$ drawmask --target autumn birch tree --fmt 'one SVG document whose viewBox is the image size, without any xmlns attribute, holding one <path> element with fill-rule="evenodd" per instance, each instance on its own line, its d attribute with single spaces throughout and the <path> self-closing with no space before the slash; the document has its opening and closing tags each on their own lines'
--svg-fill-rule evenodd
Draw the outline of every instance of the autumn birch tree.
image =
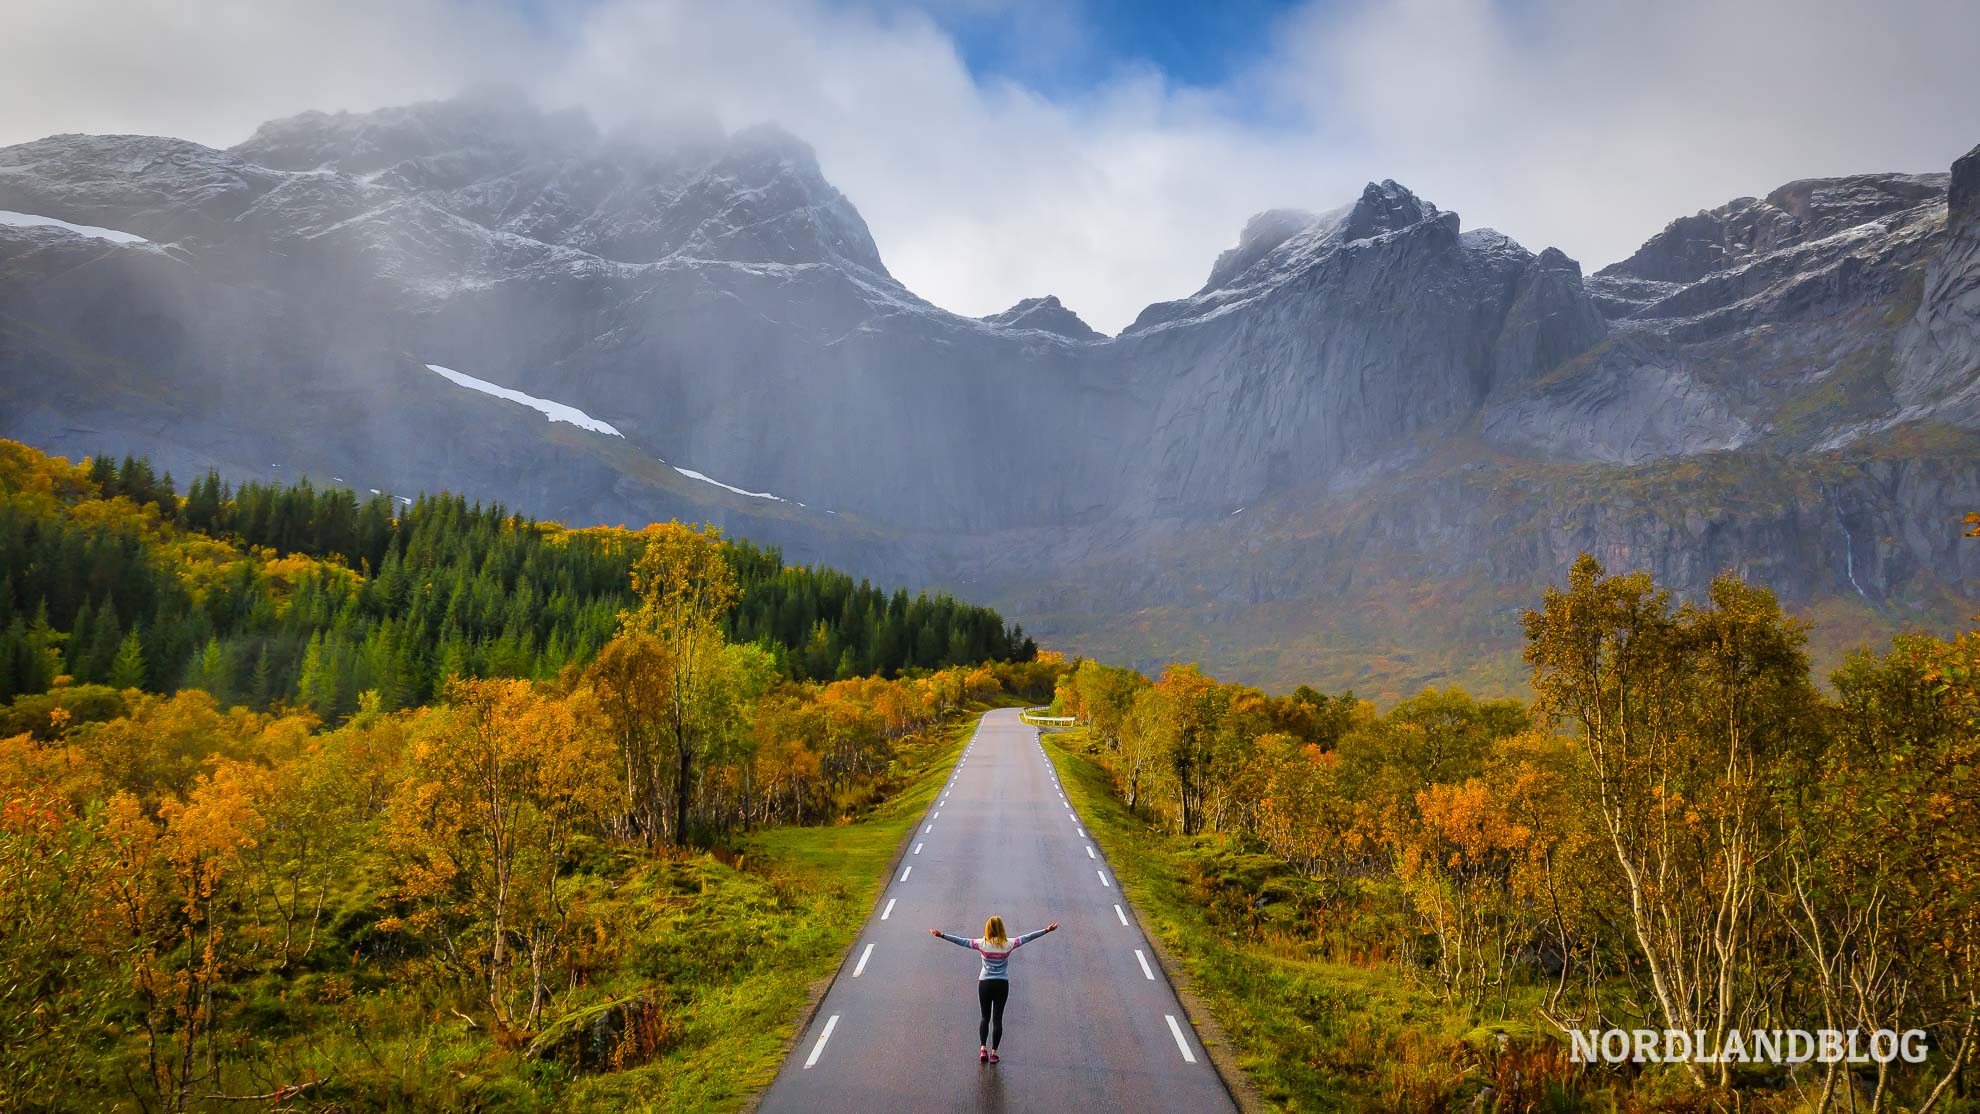
<svg viewBox="0 0 1980 1114">
<path fill-rule="evenodd" d="M 500 1026 L 536 1025 L 546 1004 L 547 976 L 570 911 L 559 877 L 579 824 L 608 815 L 615 792 L 608 744 L 583 726 L 569 702 L 539 695 L 527 681 L 456 680 L 446 689 L 451 705 L 430 712 L 414 735 L 409 773 L 390 819 L 390 841 L 401 855 L 401 896 L 417 906 L 411 925 L 440 932 L 451 953 L 479 971 L 489 1006 Z M 530 974 L 528 1005 L 519 1013 L 511 971 L 519 947 Z"/>
<path fill-rule="evenodd" d="M 686 844 L 695 767 L 705 736 L 703 699 L 711 689 L 711 675 L 723 666 L 725 639 L 722 622 L 739 597 L 738 578 L 721 546 L 719 530 L 711 526 L 697 530 L 672 521 L 645 530 L 646 546 L 632 571 L 633 588 L 640 602 L 621 624 L 628 631 L 644 632 L 655 638 L 664 652 L 664 733 L 672 751 L 674 806 L 672 841 L 678 846 Z"/>
<path fill-rule="evenodd" d="M 1526 652 L 1543 715 L 1573 725 L 1629 904 L 1629 922 L 1666 1028 L 1702 1034 L 1705 1047 L 1714 1048 L 1758 1008 L 1751 946 L 1767 913 L 1761 868 L 1781 854 L 1784 833 L 1769 803 L 1776 764 L 1803 739 L 1812 700 L 1799 626 L 1781 615 L 1770 594 L 1725 575 L 1714 581 L 1707 604 L 1674 612 L 1644 573 L 1610 577 L 1586 554 L 1573 567 L 1567 591 L 1548 589 L 1541 608 L 1525 615 Z M 1701 1086 L 1709 1079 L 1695 1060 L 1685 1070 Z M 1714 1082 L 1725 1084 L 1731 1068 L 1720 1064 Z"/>
</svg>

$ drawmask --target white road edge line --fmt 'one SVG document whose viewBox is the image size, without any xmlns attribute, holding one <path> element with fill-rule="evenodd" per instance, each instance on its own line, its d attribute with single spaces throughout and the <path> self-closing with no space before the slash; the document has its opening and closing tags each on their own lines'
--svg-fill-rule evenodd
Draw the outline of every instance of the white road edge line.
<svg viewBox="0 0 1980 1114">
<path fill-rule="evenodd" d="M 1174 1016 L 1165 1014 L 1166 1020 L 1179 1049 L 1186 1062 L 1195 1063 L 1195 1059 Z"/>
<path fill-rule="evenodd" d="M 924 844 L 919 842 L 915 846 L 913 852 L 916 855 L 920 854 Z"/>
<path fill-rule="evenodd" d="M 874 949 L 875 944 L 870 942 L 864 950 L 852 974 L 854 978 L 860 977 L 866 964 Z"/>
<path fill-rule="evenodd" d="M 932 819 L 939 818 L 939 811 L 936 811 L 931 818 Z"/>
<path fill-rule="evenodd" d="M 813 1067 L 817 1062 L 841 1015 L 835 1014 L 829 1017 L 827 1022 L 804 1065 L 805 1070 Z"/>
<path fill-rule="evenodd" d="M 924 835 L 929 833 L 932 829 L 932 824 L 924 825 Z"/>
<path fill-rule="evenodd" d="M 1111 888 L 1111 884 L 1108 880 L 1103 870 L 1096 870 L 1096 872 L 1104 886 Z"/>
<path fill-rule="evenodd" d="M 880 918 L 883 921 L 889 919 L 892 911 L 897 901 L 897 898 L 890 898 Z"/>
<path fill-rule="evenodd" d="M 1083 839 L 1084 837 L 1083 827 L 1076 827 L 1076 831 Z"/>
<path fill-rule="evenodd" d="M 905 868 L 899 880 L 905 882 L 911 872 L 911 865 Z"/>
<path fill-rule="evenodd" d="M 1085 849 L 1090 859 L 1098 859 L 1091 845 L 1086 845 Z"/>
<path fill-rule="evenodd" d="M 1138 949 L 1134 952 L 1147 980 L 1153 981 L 1155 977 L 1142 951 Z M 871 947 L 870 944 L 868 950 L 870 953 Z M 862 958 L 862 967 L 864 962 Z"/>
<path fill-rule="evenodd" d="M 1127 926 L 1129 922 L 1125 916 L 1124 912 L 1119 904 L 1115 904 L 1114 908 L 1120 921 L 1123 926 Z M 890 900 L 889 907 L 891 909 L 892 902 Z M 886 919 L 883 913 L 883 919 Z"/>
</svg>

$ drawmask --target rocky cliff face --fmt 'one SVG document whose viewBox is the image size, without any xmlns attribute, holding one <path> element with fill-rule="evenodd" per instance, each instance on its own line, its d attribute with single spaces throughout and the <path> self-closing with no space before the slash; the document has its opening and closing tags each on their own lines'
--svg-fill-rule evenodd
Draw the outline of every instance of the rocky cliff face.
<svg viewBox="0 0 1980 1114">
<path fill-rule="evenodd" d="M 1598 272 L 1586 285 L 1609 323 L 1610 342 L 1563 362 L 1535 390 L 1497 402 L 1484 415 L 1484 431 L 1497 444 L 1555 459 L 1630 463 L 1752 446 L 1785 451 L 1837 448 L 1854 438 L 1890 426 L 1901 332 L 1911 317 L 1926 266 L 1945 251 L 1945 176 L 1881 174 L 1789 183 L 1760 200 L 1746 198 L 1673 222 L 1629 258 Z"/>
<path fill-rule="evenodd" d="M 1974 374 L 1976 352 L 1980 352 L 1980 146 L 1953 164 L 1946 217 L 1947 242 L 1941 254 L 1928 265 L 1917 310 L 1899 339 L 1894 401 L 1899 409 L 1886 420 L 1891 424 L 1934 417 L 1967 427 L 1980 421 L 1980 378 Z"/>
<path fill-rule="evenodd" d="M 1191 297 L 1150 306 L 1119 338 L 1102 337 L 1050 296 L 977 320 L 929 306 L 891 277 L 863 222 L 800 141 L 772 128 L 608 135 L 500 92 L 361 115 L 312 113 L 270 124 L 227 152 L 154 137 L 62 136 L 0 150 L 0 432 L 64 453 L 147 451 L 181 474 L 214 465 L 235 476 L 309 474 L 371 488 L 449 487 L 579 521 L 707 517 L 809 557 L 987 596 L 1066 641 L 1140 659 L 1187 655 L 1269 683 L 1352 682 L 1356 655 L 1391 661 L 1397 684 L 1439 672 L 1406 663 L 1449 642 L 1451 669 L 1505 654 L 1517 607 L 1585 547 L 1693 590 L 1721 567 L 1737 567 L 1813 607 L 1847 604 L 1854 633 L 1970 612 L 1971 559 L 1953 542 L 1955 513 L 1979 505 L 1980 153 L 1943 175 L 1881 174 L 1803 181 L 1673 222 L 1629 259 L 1589 276 L 1556 249 L 1535 253 L 1385 180 L 1329 213 L 1277 209 L 1252 219 Z"/>
<path fill-rule="evenodd" d="M 1148 307 L 1108 353 L 1141 396 L 1154 399 L 1148 454 L 1127 459 L 1129 496 L 1145 514 L 1221 515 L 1260 497 L 1378 459 L 1418 432 L 1464 419 L 1494 393 L 1513 391 L 1543 374 L 1565 354 L 1581 352 L 1601 339 L 1605 325 L 1580 285 L 1578 267 L 1555 250 L 1538 257 L 1490 229 L 1461 234 L 1458 215 L 1441 211 L 1392 181 L 1369 186 L 1355 203 L 1321 217 L 1271 213 L 1250 223 L 1238 248 L 1220 258 L 1204 288 L 1188 299 Z"/>
</svg>

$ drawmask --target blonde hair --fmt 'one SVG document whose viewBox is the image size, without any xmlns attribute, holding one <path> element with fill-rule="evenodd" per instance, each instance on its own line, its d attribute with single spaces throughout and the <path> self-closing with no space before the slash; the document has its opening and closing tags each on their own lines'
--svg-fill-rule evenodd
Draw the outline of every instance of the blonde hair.
<svg viewBox="0 0 1980 1114">
<path fill-rule="evenodd" d="M 983 936 L 986 941 L 992 942 L 1000 948 L 1007 945 L 1008 941 L 1003 920 L 1000 916 L 991 916 L 986 921 L 983 931 Z"/>
</svg>

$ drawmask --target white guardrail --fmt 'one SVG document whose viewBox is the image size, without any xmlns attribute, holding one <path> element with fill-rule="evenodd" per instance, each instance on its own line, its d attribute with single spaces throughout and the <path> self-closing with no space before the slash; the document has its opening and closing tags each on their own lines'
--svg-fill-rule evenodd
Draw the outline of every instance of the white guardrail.
<svg viewBox="0 0 1980 1114">
<path fill-rule="evenodd" d="M 1036 726 L 1073 726 L 1076 722 L 1075 717 L 1065 716 L 1057 717 L 1040 714 L 1049 710 L 1044 706 L 1021 709 L 1021 720 L 1028 724 Z"/>
</svg>

